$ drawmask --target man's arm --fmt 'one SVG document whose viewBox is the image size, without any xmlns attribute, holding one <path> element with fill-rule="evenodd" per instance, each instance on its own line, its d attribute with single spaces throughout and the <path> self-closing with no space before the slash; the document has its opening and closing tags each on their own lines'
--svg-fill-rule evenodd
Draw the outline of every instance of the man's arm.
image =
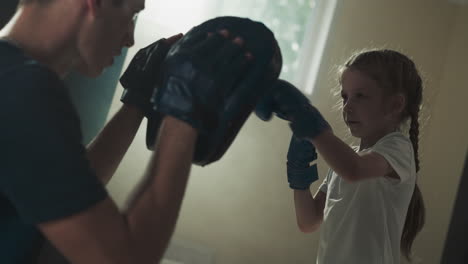
<svg viewBox="0 0 468 264">
<path fill-rule="evenodd" d="M 152 157 L 147 171 L 150 181 L 141 192 L 141 194 L 128 209 L 125 216 L 121 214 L 112 200 L 108 198 L 95 206 L 78 214 L 59 220 L 44 223 L 39 225 L 40 229 L 49 240 L 73 263 L 82 264 L 129 263 L 157 263 L 163 255 L 173 231 L 185 191 L 197 135 L 196 130 L 187 124 L 171 117 L 166 117 L 163 122 L 158 150 Z"/>
<path fill-rule="evenodd" d="M 138 196 L 130 206 L 128 212 L 128 222 L 135 239 L 141 250 L 140 254 L 145 255 L 148 259 L 153 258 L 156 254 L 157 260 L 161 259 L 174 230 L 185 191 L 193 157 L 196 141 L 198 134 L 195 129 L 186 123 L 172 117 L 165 118 L 158 144 L 158 150 L 153 156 L 147 171 L 148 175 L 165 175 L 160 177 L 154 177 L 150 184 L 145 184 L 146 189 L 142 195 Z M 157 209 L 158 213 L 152 214 L 148 218 L 148 211 Z M 144 227 L 149 226 L 153 228 Z"/>
<path fill-rule="evenodd" d="M 149 176 L 147 184 L 140 185 L 143 189 L 130 205 L 125 216 L 120 215 L 116 207 L 109 198 L 82 212 L 64 219 L 40 224 L 39 228 L 52 243 L 72 262 L 77 264 L 128 263 L 158 263 L 163 255 L 174 229 L 184 194 L 193 157 L 198 131 L 205 131 L 211 127 L 211 117 L 216 115 L 223 106 L 225 93 L 221 89 L 228 90 L 233 87 L 237 78 L 226 78 L 231 75 L 240 76 L 245 59 L 242 48 L 233 48 L 227 30 L 224 36 L 213 35 L 197 40 L 202 44 L 192 43 L 197 48 L 189 52 L 205 55 L 203 57 L 189 56 L 182 52 L 175 52 L 170 60 L 174 64 L 167 68 L 164 84 L 153 102 L 159 110 L 163 109 L 167 115 L 163 120 L 158 151 L 152 156 L 147 172 Z M 224 62 L 227 57 L 234 61 L 219 69 L 214 66 Z M 239 38 L 234 38 L 234 45 L 241 45 L 243 41 Z M 176 65 L 190 65 L 189 70 L 185 71 Z M 221 52 L 212 52 L 217 49 Z M 212 72 L 213 67 L 216 71 Z"/>
<path fill-rule="evenodd" d="M 87 156 L 92 167 L 103 184 L 107 184 L 115 172 L 132 142 L 144 117 L 142 112 L 136 107 L 129 105 L 123 105 L 119 110 L 96 137 L 87 147 Z"/>
<path fill-rule="evenodd" d="M 99 179 L 105 184 L 111 179 L 133 140 L 144 116 L 149 117 L 153 114 L 150 98 L 154 91 L 155 87 L 155 83 L 159 82 L 162 63 L 169 49 L 183 35 L 179 34 L 166 39 L 161 39 L 155 42 L 143 49 L 139 50 L 122 76 L 120 81 L 124 89 L 121 100 L 124 104 L 87 148 L 87 156 Z"/>
<path fill-rule="evenodd" d="M 325 204 L 326 198 L 326 194 L 319 189 L 313 198 L 310 190 L 294 190 L 294 197 L 296 216 L 297 224 L 300 230 L 305 233 L 315 232 L 319 227 L 323 220 L 323 212 Z"/>
</svg>

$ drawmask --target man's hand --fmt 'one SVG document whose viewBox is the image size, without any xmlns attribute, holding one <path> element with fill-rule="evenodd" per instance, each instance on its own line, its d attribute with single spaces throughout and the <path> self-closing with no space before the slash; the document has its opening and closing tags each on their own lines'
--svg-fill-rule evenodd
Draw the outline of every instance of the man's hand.
<svg viewBox="0 0 468 264">
<path fill-rule="evenodd" d="M 135 106 L 143 112 L 146 117 L 150 117 L 152 110 L 152 106 L 150 102 L 151 97 L 155 89 L 160 85 L 162 74 L 162 64 L 171 46 L 182 37 L 182 34 L 172 36 L 168 39 L 161 39 L 143 49 L 139 50 L 120 79 L 120 82 L 124 88 L 124 91 L 121 97 L 123 103 Z"/>
</svg>

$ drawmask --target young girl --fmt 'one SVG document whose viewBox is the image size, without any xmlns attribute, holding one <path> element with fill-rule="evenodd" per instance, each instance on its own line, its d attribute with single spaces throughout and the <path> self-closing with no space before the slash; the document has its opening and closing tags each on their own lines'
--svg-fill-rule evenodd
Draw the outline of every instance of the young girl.
<svg viewBox="0 0 468 264">
<path fill-rule="evenodd" d="M 317 263 L 324 264 L 390 264 L 399 263 L 401 253 L 410 260 L 412 243 L 424 224 L 424 208 L 421 193 L 416 183 L 417 174 L 419 170 L 418 149 L 418 137 L 419 131 L 418 116 L 422 98 L 422 82 L 414 63 L 408 58 L 400 53 L 390 50 L 373 50 L 354 55 L 343 67 L 341 77 L 341 94 L 343 101 L 343 118 L 352 135 L 360 139 L 359 149 L 353 149 L 335 136 L 330 127 L 321 115 L 295 87 L 285 81 L 279 81 L 274 93 L 272 109 L 277 115 L 290 121 L 290 125 L 294 133 L 288 152 L 288 180 L 294 193 L 297 222 L 300 229 L 304 232 L 313 232 L 321 225 L 321 236 L 319 244 Z M 315 165 L 308 165 L 317 158 L 314 147 L 318 150 L 331 169 L 313 198 L 309 189 L 312 182 L 318 179 Z M 409 139 L 404 132 L 401 126 L 410 118 Z"/>
</svg>

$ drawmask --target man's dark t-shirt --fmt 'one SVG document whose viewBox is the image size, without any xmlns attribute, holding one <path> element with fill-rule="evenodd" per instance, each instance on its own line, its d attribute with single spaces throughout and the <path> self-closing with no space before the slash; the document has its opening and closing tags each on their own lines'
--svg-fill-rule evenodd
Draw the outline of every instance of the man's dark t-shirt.
<svg viewBox="0 0 468 264">
<path fill-rule="evenodd" d="M 107 197 L 107 192 L 95 175 L 86 158 L 86 151 L 83 145 L 79 119 L 64 84 L 56 74 L 28 57 L 19 49 L 7 42 L 0 41 L 0 173 L 0 263 L 5 264 L 35 263 L 35 259 L 44 239 L 37 228 L 37 224 L 59 219 L 81 212 Z"/>
</svg>

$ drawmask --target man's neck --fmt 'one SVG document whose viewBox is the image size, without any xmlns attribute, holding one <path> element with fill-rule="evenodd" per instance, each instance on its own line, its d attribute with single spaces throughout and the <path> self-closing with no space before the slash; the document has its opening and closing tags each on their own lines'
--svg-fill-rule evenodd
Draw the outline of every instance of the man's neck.
<svg viewBox="0 0 468 264">
<path fill-rule="evenodd" d="M 5 39 L 22 50 L 29 56 L 49 68 L 63 78 L 74 66 L 79 58 L 75 46 L 75 38 L 76 33 L 72 33 L 70 20 L 66 19 L 59 21 L 58 16 L 50 13 L 60 11 L 50 7 L 45 8 L 32 4 L 23 7 L 17 21 L 14 24 L 10 32 Z"/>
</svg>

